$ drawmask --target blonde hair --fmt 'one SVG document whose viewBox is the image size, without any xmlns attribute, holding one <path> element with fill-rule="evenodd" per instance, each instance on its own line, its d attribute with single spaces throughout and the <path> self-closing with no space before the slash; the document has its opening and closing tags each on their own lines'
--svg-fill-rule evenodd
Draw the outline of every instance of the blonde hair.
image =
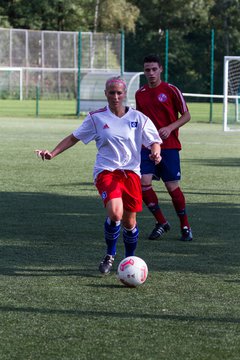
<svg viewBox="0 0 240 360">
<path fill-rule="evenodd" d="M 124 79 L 120 76 L 114 76 L 116 77 L 112 77 L 107 80 L 105 85 L 105 89 L 106 89 L 110 86 L 112 85 L 110 84 L 117 83 L 122 84 L 124 87 L 125 92 L 127 89 L 127 84 L 125 80 L 126 79 Z"/>
</svg>

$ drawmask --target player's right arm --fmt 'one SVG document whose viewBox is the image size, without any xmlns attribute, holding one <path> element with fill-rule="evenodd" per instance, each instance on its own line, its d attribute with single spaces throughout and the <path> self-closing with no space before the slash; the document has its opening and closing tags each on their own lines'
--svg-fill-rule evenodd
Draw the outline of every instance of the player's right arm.
<svg viewBox="0 0 240 360">
<path fill-rule="evenodd" d="M 38 156 L 42 158 L 42 160 L 50 160 L 66 150 L 76 144 L 79 140 L 72 134 L 70 134 L 70 135 L 63 139 L 51 152 L 47 150 L 35 150 Z"/>
</svg>

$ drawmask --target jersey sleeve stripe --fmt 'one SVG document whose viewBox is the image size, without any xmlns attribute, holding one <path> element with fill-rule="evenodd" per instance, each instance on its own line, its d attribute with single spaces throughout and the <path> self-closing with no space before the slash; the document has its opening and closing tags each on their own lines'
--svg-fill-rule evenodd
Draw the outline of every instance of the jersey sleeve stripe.
<svg viewBox="0 0 240 360">
<path fill-rule="evenodd" d="M 182 114 L 188 111 L 188 107 L 187 106 L 184 98 L 181 92 L 178 88 L 174 86 L 169 84 L 171 88 L 174 92 L 178 98 L 179 100 L 179 104 L 181 105 L 181 109 L 182 109 L 180 113 Z"/>
</svg>

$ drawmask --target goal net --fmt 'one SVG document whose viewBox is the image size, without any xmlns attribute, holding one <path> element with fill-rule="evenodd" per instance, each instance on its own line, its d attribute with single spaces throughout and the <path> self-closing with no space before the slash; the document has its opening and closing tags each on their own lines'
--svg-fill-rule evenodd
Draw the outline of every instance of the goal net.
<svg viewBox="0 0 240 360">
<path fill-rule="evenodd" d="M 17 99 L 22 100 L 23 98 L 23 73 L 22 68 L 14 67 L 0 67 L 0 99 Z"/>
<path fill-rule="evenodd" d="M 224 59 L 224 108 L 223 115 L 224 131 L 229 131 L 240 130 L 240 70 L 240 56 L 225 56 Z"/>
</svg>

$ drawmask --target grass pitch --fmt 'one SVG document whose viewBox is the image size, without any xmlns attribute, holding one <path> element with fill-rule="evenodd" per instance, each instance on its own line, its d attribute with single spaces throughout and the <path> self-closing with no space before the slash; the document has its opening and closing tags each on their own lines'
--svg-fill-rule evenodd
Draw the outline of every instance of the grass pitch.
<svg viewBox="0 0 240 360">
<path fill-rule="evenodd" d="M 10 100 L 8 99 L 4 100 L 0 99 L 0 117 L 28 117 L 51 118 L 59 118 L 72 119 L 76 118 L 76 100 L 40 100 L 37 105 L 36 100 Z M 187 101 L 192 118 L 191 122 L 203 122 L 207 123 L 211 122 L 216 123 L 221 123 L 223 115 L 222 103 L 214 103 L 212 109 L 212 118 L 210 121 L 210 105 L 208 102 L 202 103 L 196 102 L 192 102 L 192 98 L 187 98 L 188 102 Z M 93 102 L 93 109 L 95 108 Z M 82 108 L 80 103 L 80 109 Z"/>
<path fill-rule="evenodd" d="M 1 156 L 0 229 L 0 323 L 0 360 L 83 360 L 98 359 L 102 360 L 126 358 L 133 360 L 238 360 L 240 352 L 240 252 L 239 235 L 240 193 L 239 183 L 240 173 L 240 158 L 239 133 L 223 133 L 220 125 L 190 123 L 180 130 L 183 149 L 181 153 L 182 163 L 182 187 L 186 196 L 188 212 L 194 236 L 193 243 L 179 243 L 179 225 L 168 195 L 160 182 L 154 183 L 163 208 L 173 228 L 161 241 L 148 241 L 147 237 L 155 222 L 146 209 L 138 216 L 140 239 L 136 255 L 142 257 L 148 264 L 149 276 L 145 284 L 135 289 L 127 288 L 117 281 L 114 271 L 110 276 L 101 276 L 98 271 L 98 264 L 105 252 L 103 236 L 104 209 L 92 181 L 92 169 L 96 152 L 94 143 L 85 146 L 81 143 L 49 162 L 37 159 L 33 151 L 37 148 L 51 148 L 78 126 L 79 120 L 61 120 L 1 118 L 0 123 Z M 119 240 L 115 269 L 123 256 L 123 243 Z"/>
</svg>

